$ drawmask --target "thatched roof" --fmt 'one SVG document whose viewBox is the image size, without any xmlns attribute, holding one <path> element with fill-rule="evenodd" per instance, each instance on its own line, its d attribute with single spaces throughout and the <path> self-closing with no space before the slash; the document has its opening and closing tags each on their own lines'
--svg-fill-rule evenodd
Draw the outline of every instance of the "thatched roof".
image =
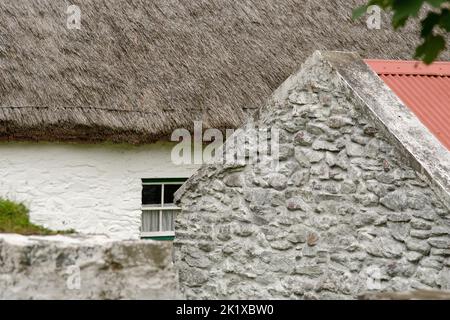
<svg viewBox="0 0 450 320">
<path fill-rule="evenodd" d="M 386 17 L 380 30 L 368 30 L 364 21 L 354 22 L 350 19 L 351 9 L 363 1 L 263 0 L 70 0 L 1 0 L 0 5 L 0 139 L 84 141 L 151 142 L 167 136 L 177 127 L 192 128 L 192 120 L 203 120 L 206 126 L 215 128 L 236 127 L 246 118 L 243 109 L 258 107 L 314 50 L 321 49 L 358 51 L 365 58 L 410 58 L 416 38 L 413 32 L 393 33 Z M 69 4 L 78 4 L 82 11 L 82 30 L 70 30 L 66 28 L 66 9 Z"/>
</svg>

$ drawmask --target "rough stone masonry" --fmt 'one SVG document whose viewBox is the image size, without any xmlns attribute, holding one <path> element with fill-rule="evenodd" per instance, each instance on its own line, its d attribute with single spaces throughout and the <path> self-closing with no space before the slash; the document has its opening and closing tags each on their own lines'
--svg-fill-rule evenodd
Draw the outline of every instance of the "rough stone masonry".
<svg viewBox="0 0 450 320">
<path fill-rule="evenodd" d="M 172 244 L 168 242 L 144 241 L 118 241 L 99 235 L 53 236 L 23 236 L 15 234 L 0 234 L 0 299 L 169 299 L 180 298 L 176 273 L 173 267 L 172 254 Z"/>
<path fill-rule="evenodd" d="M 269 157 L 253 164 L 229 165 L 212 164 L 205 166 L 184 185 L 177 195 L 182 211 L 176 220 L 176 265 L 179 271 L 181 287 L 187 298 L 263 299 L 284 298 L 294 299 L 335 298 L 354 298 L 366 291 L 402 291 L 412 289 L 450 289 L 450 211 L 441 195 L 433 185 L 432 177 L 419 170 L 410 155 L 399 147 L 395 137 L 378 123 L 342 75 L 318 52 L 303 65 L 301 71 L 281 86 L 255 120 L 259 127 L 280 129 L 280 167 L 275 171 L 269 164 Z"/>
</svg>

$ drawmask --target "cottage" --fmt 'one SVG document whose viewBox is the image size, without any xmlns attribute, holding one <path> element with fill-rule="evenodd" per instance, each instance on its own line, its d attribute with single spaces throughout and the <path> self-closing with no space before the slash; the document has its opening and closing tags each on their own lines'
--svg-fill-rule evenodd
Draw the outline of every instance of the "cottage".
<svg viewBox="0 0 450 320">
<path fill-rule="evenodd" d="M 364 60 L 354 53 L 318 51 L 279 87 L 255 116 L 256 127 L 279 130 L 279 166 L 270 167 L 273 155 L 268 155 L 257 162 L 228 164 L 215 163 L 203 166 L 175 193 L 176 201 L 182 209 L 176 220 L 177 236 L 175 240 L 180 282 L 188 298 L 266 299 L 321 298 L 355 298 L 367 291 L 404 291 L 414 289 L 450 289 L 450 127 L 450 63 L 438 63 L 428 68 L 415 62 Z M 233 152 L 235 146 L 227 141 L 222 149 L 227 153 Z M 247 136 L 249 130 L 247 124 L 237 135 Z M 255 146 L 248 144 L 249 152 Z"/>
<path fill-rule="evenodd" d="M 324 4 L 313 1 L 272 0 L 252 2 L 226 0 L 198 1 L 146 1 L 115 0 L 99 2 L 95 0 L 78 1 L 52 0 L 33 1 L 23 0 L 3 0 L 0 7 L 0 196 L 23 202 L 29 207 L 32 221 L 53 229 L 72 229 L 87 233 L 102 233 L 123 238 L 154 237 L 171 238 L 174 234 L 173 215 L 178 209 L 172 202 L 173 192 L 199 168 L 196 164 L 174 164 L 169 157 L 174 143 L 169 141 L 173 131 L 178 128 L 193 129 L 194 120 L 202 121 L 204 129 L 215 128 L 220 130 L 239 127 L 269 96 L 274 89 L 315 49 L 321 48 L 354 50 L 369 58 L 406 58 L 410 53 L 409 47 L 418 40 L 410 32 L 394 33 L 387 30 L 369 30 L 364 21 L 354 22 L 350 20 L 350 11 L 359 1 L 328 1 Z M 72 5 L 77 5 L 76 16 Z"/>
</svg>

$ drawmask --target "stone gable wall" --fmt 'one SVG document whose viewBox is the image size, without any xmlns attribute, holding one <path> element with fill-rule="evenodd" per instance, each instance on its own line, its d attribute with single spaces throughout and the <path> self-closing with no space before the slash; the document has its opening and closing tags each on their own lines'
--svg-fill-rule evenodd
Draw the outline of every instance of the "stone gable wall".
<svg viewBox="0 0 450 320">
<path fill-rule="evenodd" d="M 401 291 L 418 288 L 450 289 L 450 212 L 430 188 L 425 178 L 414 171 L 407 160 L 390 142 L 388 138 L 370 119 L 367 112 L 339 74 L 319 56 L 315 55 L 305 63 L 300 73 L 294 79 L 289 79 L 274 95 L 275 99 L 262 109 L 257 120 L 259 127 L 280 128 L 280 170 L 273 170 L 264 160 L 256 164 L 228 166 L 215 164 L 203 167 L 184 187 L 180 194 L 179 204 L 183 208 L 176 221 L 176 254 L 181 286 L 187 298 L 353 298 L 364 292 L 372 290 L 390 290 Z"/>
</svg>

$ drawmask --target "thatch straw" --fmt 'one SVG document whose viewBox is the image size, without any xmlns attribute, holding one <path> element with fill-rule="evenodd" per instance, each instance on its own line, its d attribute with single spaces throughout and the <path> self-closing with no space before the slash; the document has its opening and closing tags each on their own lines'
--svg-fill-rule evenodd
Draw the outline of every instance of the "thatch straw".
<svg viewBox="0 0 450 320">
<path fill-rule="evenodd" d="M 410 58 L 417 38 L 413 32 L 393 33 L 385 16 L 381 30 L 368 30 L 364 21 L 353 22 L 350 17 L 352 8 L 363 1 L 239 0 L 103 0 L 1 0 L 0 5 L 0 140 L 60 140 L 109 141 L 138 143 L 151 142 L 169 135 L 177 127 L 191 128 L 193 120 L 203 120 L 206 127 L 222 128 L 239 126 L 247 116 L 243 110 L 257 108 L 314 50 L 321 49 L 357 51 L 366 58 Z M 68 30 L 66 26 L 66 9 L 69 4 L 78 4 L 82 11 L 82 30 Z"/>
</svg>

